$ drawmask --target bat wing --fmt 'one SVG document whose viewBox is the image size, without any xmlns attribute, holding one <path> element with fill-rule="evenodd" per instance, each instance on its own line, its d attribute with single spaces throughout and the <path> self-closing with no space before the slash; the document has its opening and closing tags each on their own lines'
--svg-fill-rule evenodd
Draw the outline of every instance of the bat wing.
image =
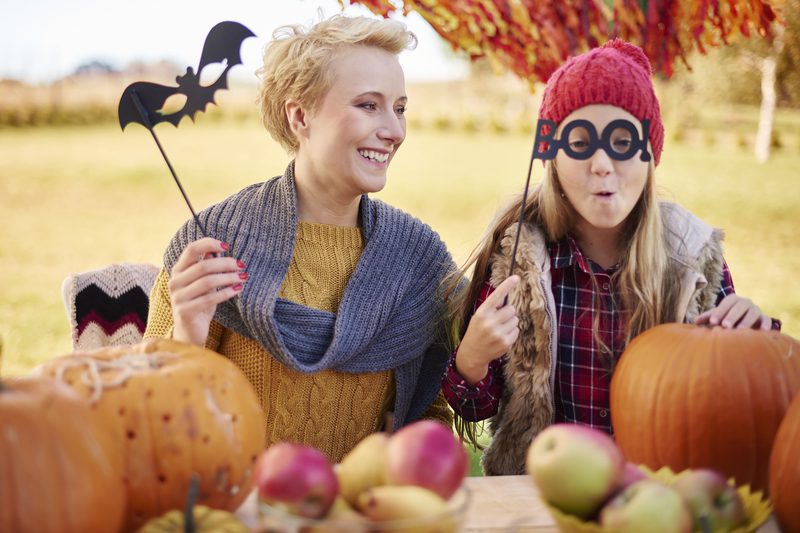
<svg viewBox="0 0 800 533">
<path fill-rule="evenodd" d="M 215 103 L 214 98 L 216 90 L 227 89 L 227 75 L 231 68 L 242 63 L 240 51 L 242 41 L 249 37 L 255 37 L 254 33 L 240 23 L 229 21 L 219 23 L 212 28 L 206 38 L 198 69 L 197 82 L 190 87 L 186 87 L 185 93 L 188 99 L 184 112 L 194 120 L 195 113 L 205 111 L 208 104 Z M 207 86 L 203 86 L 199 83 L 201 70 L 206 66 L 215 63 L 225 63 L 225 69 L 213 83 Z"/>
<path fill-rule="evenodd" d="M 248 37 L 253 37 L 256 35 L 246 27 L 239 23 L 231 21 L 225 21 L 217 24 L 210 30 L 206 38 L 200 61 L 198 68 L 199 73 L 205 66 L 214 63 L 221 63 L 226 60 L 228 69 L 234 66 L 242 63 L 240 52 L 241 43 Z"/>
<path fill-rule="evenodd" d="M 134 122 L 150 128 L 161 122 L 169 122 L 176 126 L 180 120 L 182 113 L 163 115 L 158 112 L 169 97 L 180 92 L 179 87 L 171 87 L 148 82 L 134 82 L 124 90 L 118 106 L 118 116 L 120 125 L 123 130 L 129 123 Z M 142 106 L 141 111 L 137 108 L 136 97 Z M 142 116 L 143 112 L 146 118 Z"/>
</svg>

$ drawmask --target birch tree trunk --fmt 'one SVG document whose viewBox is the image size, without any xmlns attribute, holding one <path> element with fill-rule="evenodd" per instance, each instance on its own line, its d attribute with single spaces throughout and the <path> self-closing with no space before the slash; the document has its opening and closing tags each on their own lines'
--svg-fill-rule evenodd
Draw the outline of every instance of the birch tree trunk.
<svg viewBox="0 0 800 533">
<path fill-rule="evenodd" d="M 755 140 L 755 154 L 756 158 L 759 163 L 766 163 L 769 158 L 771 145 L 773 121 L 776 97 L 775 88 L 775 81 L 776 59 L 773 53 L 762 60 L 761 71 L 762 75 L 761 84 L 762 97 L 760 111 L 758 128 Z"/>
<path fill-rule="evenodd" d="M 761 102 L 758 129 L 755 140 L 755 157 L 759 163 L 765 163 L 769 160 L 771 146 L 774 114 L 776 103 L 776 64 L 783 47 L 782 29 L 778 28 L 776 32 L 776 36 L 770 53 L 762 60 L 761 67 L 762 78 L 761 83 L 762 98 Z"/>
</svg>

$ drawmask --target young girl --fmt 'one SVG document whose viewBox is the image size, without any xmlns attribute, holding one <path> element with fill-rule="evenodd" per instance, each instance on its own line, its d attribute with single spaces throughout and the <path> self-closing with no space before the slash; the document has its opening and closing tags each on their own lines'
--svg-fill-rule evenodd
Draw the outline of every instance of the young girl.
<svg viewBox="0 0 800 533">
<path fill-rule="evenodd" d="M 493 438 L 481 461 L 487 475 L 523 474 L 527 446 L 541 429 L 554 422 L 579 422 L 612 433 L 609 406 L 609 386 L 614 364 L 631 338 L 659 323 L 676 321 L 732 327 L 770 329 L 771 321 L 750 301 L 735 295 L 720 243 L 722 235 L 677 205 L 658 201 L 653 172 L 661 156 L 664 132 L 648 59 L 638 47 L 616 39 L 602 47 L 571 59 L 552 75 L 544 92 L 539 116 L 557 126 L 548 149 L 558 150 L 545 166 L 546 178 L 533 192 L 524 213 L 514 275 L 509 276 L 512 250 L 518 227 L 519 201 L 502 213 L 467 266 L 474 264 L 474 275 L 457 312 L 463 337 L 449 364 L 442 386 L 448 401 L 465 422 L 491 418 L 490 428 Z"/>
<path fill-rule="evenodd" d="M 405 139 L 405 79 L 396 55 L 415 43 L 415 37 L 398 21 L 336 16 L 307 29 L 297 26 L 282 28 L 265 50 L 261 92 L 262 118 L 267 129 L 293 157 L 283 175 L 253 185 L 198 214 L 212 237 L 202 238 L 193 219 L 186 223 L 170 241 L 152 296 L 146 336 L 165 336 L 207 347 L 227 356 L 242 369 L 260 398 L 266 419 L 267 445 L 286 440 L 316 446 L 336 462 L 366 435 L 393 424 L 396 428 L 425 416 L 452 423 L 452 415 L 439 390 L 450 349 L 445 345 L 447 304 L 440 296 L 441 282 L 456 269 L 442 241 L 429 227 L 405 213 L 367 196 L 385 187 L 388 166 Z"/>
</svg>

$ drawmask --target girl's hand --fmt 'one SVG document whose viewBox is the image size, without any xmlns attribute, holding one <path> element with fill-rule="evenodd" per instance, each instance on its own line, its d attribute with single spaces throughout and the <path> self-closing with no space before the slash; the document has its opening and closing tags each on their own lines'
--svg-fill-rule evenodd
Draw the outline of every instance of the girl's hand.
<svg viewBox="0 0 800 533">
<path fill-rule="evenodd" d="M 771 319 L 761 312 L 760 308 L 750 300 L 734 294 L 728 294 L 717 307 L 701 314 L 695 319 L 695 323 L 699 325 L 707 324 L 713 326 L 719 325 L 724 328 L 749 329 L 758 329 L 767 331 L 771 329 Z"/>
<path fill-rule="evenodd" d="M 228 250 L 228 245 L 218 240 L 206 237 L 190 243 L 184 250 L 172 269 L 171 278 L 168 284 L 174 322 L 173 339 L 204 346 L 217 305 L 231 298 L 240 292 L 248 274 L 242 271 L 245 264 L 230 257 L 216 257 L 215 254 Z"/>
<path fill-rule="evenodd" d="M 488 371 L 488 366 L 490 362 L 506 353 L 517 339 L 519 334 L 518 326 L 519 322 L 516 311 L 512 305 L 504 305 L 505 298 L 520 282 L 519 276 L 515 275 L 503 281 L 487 298 L 474 313 L 456 355 L 456 368 L 461 375 L 468 383 L 473 384 L 484 378 Z"/>
</svg>

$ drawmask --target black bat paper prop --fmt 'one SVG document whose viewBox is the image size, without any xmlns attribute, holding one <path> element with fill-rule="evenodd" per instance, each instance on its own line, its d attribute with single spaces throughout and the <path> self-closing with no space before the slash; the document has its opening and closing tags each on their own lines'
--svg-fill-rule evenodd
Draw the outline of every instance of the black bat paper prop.
<svg viewBox="0 0 800 533">
<path fill-rule="evenodd" d="M 227 88 L 227 74 L 233 66 L 241 64 L 240 47 L 244 39 L 256 36 L 248 28 L 236 22 L 226 21 L 219 23 L 212 28 L 206 38 L 196 75 L 192 67 L 188 67 L 185 74 L 176 78 L 177 88 L 146 82 L 136 82 L 128 86 L 123 92 L 118 109 L 118 117 L 122 130 L 131 122 L 138 123 L 146 127 L 150 132 L 182 195 L 198 227 L 204 236 L 208 236 L 206 229 L 199 219 L 186 194 L 154 131 L 154 125 L 166 121 L 177 127 L 184 116 L 188 116 L 194 121 L 195 114 L 205 110 L 207 105 L 214 102 L 215 91 Z M 225 69 L 215 82 L 208 86 L 201 86 L 200 75 L 205 66 L 216 63 L 225 63 Z M 179 93 L 186 97 L 186 102 L 182 109 L 174 113 L 164 114 L 160 112 L 168 98 Z"/>
<path fill-rule="evenodd" d="M 244 39 L 255 36 L 248 28 L 236 22 L 227 21 L 219 23 L 212 28 L 206 38 L 197 72 L 190 65 L 184 75 L 176 77 L 177 86 L 168 86 L 142 81 L 131 84 L 124 91 L 119 104 L 118 114 L 120 125 L 123 129 L 132 121 L 150 128 L 161 122 L 168 122 L 176 126 L 184 116 L 188 116 L 193 120 L 196 113 L 204 111 L 209 103 L 214 103 L 214 95 L 217 90 L 228 88 L 227 77 L 229 70 L 234 66 L 241 64 L 240 47 Z M 202 86 L 199 79 L 202 71 L 207 65 L 224 62 L 225 69 L 216 81 L 208 86 Z M 160 112 L 168 98 L 177 94 L 186 95 L 186 102 L 182 109 L 174 113 L 164 114 Z M 132 94 L 137 94 L 146 112 L 147 119 L 143 118 L 140 111 L 137 107 Z"/>
</svg>

